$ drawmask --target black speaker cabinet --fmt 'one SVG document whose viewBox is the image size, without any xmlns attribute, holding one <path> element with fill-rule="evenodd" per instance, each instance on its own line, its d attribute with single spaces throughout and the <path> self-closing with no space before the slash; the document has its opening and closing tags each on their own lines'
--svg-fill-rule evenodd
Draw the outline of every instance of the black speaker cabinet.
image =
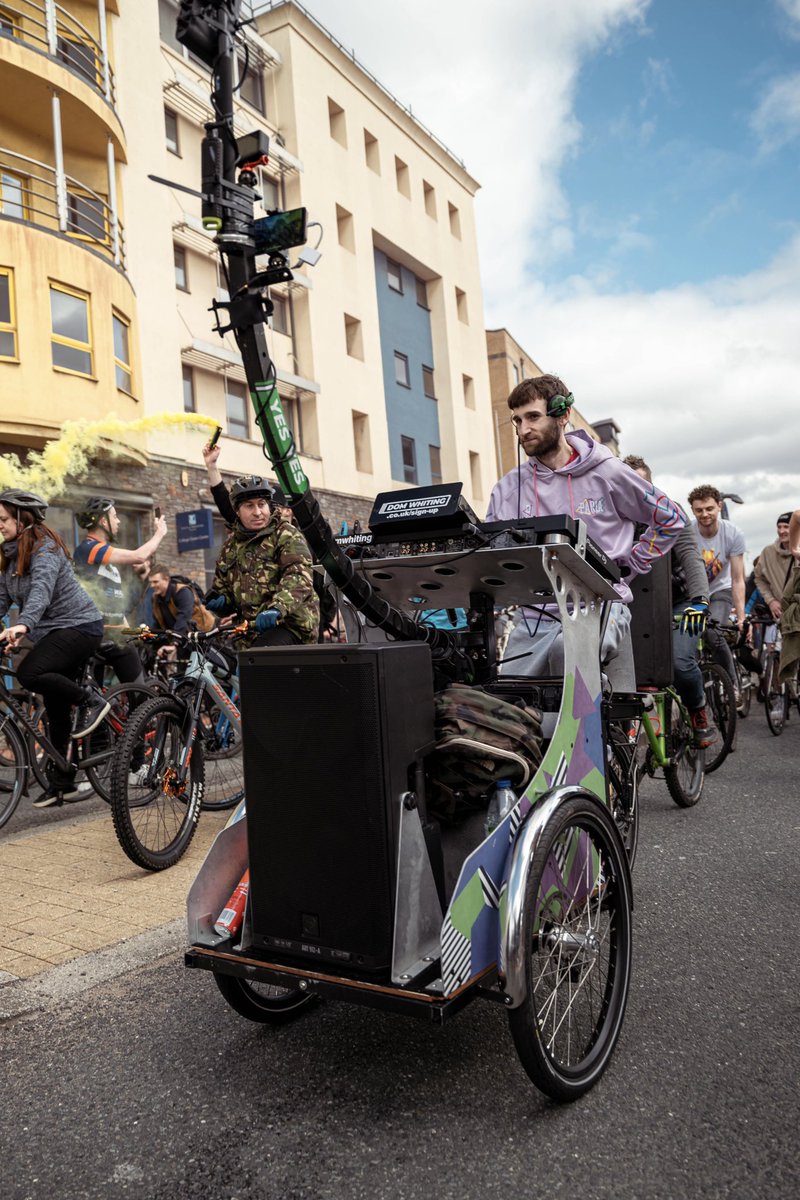
<svg viewBox="0 0 800 1200">
<path fill-rule="evenodd" d="M 629 583 L 633 594 L 631 631 L 637 687 L 660 688 L 671 685 L 673 681 L 672 630 L 671 552 L 655 562 L 649 574 L 637 576 Z"/>
<path fill-rule="evenodd" d="M 380 970 L 391 965 L 400 796 L 414 787 L 415 768 L 433 741 L 433 680 L 430 648 L 419 642 L 253 649 L 240 654 L 240 673 L 253 944 L 280 956 L 359 969 Z"/>
</svg>

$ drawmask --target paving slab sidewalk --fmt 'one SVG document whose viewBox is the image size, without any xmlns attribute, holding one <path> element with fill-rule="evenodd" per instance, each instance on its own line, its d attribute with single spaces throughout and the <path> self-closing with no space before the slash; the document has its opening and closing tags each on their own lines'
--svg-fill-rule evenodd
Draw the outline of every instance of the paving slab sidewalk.
<svg viewBox="0 0 800 1200">
<path fill-rule="evenodd" d="M 84 816 L 1 838 L 0 845 L 0 986 L 12 984 L 132 939 L 146 946 L 144 935 L 184 918 L 187 893 L 210 845 L 230 814 L 203 812 L 190 848 L 176 865 L 158 873 L 141 870 L 126 857 L 115 836 L 110 814 Z"/>
</svg>

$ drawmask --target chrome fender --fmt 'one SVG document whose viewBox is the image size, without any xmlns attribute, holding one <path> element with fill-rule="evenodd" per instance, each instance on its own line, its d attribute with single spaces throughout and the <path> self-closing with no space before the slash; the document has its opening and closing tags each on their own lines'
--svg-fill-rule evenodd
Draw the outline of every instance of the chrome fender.
<svg viewBox="0 0 800 1200">
<path fill-rule="evenodd" d="M 506 925 L 501 931 L 500 962 L 505 965 L 504 988 L 508 1008 L 515 1008 L 522 1004 L 526 995 L 526 950 L 522 936 L 526 888 L 530 866 L 545 827 L 560 805 L 575 796 L 593 800 L 597 805 L 607 811 L 597 796 L 581 787 L 571 785 L 556 788 L 542 797 L 531 810 L 519 830 L 510 854 L 506 899 Z"/>
</svg>

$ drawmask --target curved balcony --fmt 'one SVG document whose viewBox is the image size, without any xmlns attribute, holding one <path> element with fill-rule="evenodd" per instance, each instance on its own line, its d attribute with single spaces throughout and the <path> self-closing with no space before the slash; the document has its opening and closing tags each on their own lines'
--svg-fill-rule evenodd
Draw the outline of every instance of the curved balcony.
<svg viewBox="0 0 800 1200">
<path fill-rule="evenodd" d="M 98 1 L 98 38 L 64 6 L 52 0 L 4 0 L 0 13 L 0 35 L 17 40 L 23 44 L 58 61 L 103 96 L 110 105 L 115 106 L 115 82 L 105 42 L 105 0 Z"/>
<path fill-rule="evenodd" d="M 124 229 L 110 200 L 84 183 L 59 170 L 54 166 L 0 147 L 0 217 L 24 221 L 43 229 L 62 234 L 97 251 L 124 271 L 126 262 Z"/>
</svg>

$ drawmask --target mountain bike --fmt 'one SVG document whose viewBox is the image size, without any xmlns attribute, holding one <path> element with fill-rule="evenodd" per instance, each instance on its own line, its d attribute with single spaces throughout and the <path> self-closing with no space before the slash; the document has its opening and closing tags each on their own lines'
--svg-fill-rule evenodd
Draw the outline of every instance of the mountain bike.
<svg viewBox="0 0 800 1200">
<path fill-rule="evenodd" d="M 181 859 L 193 838 L 202 808 L 225 809 L 238 804 L 244 794 L 241 748 L 241 723 L 230 656 L 212 643 L 218 638 L 245 631 L 246 624 L 236 628 L 184 634 L 139 632 L 140 637 L 172 642 L 190 649 L 188 661 L 173 683 L 173 690 L 142 705 L 129 722 L 114 762 L 111 777 L 111 802 L 115 831 L 124 851 L 133 862 L 148 870 L 163 870 Z M 211 776 L 213 792 L 208 800 L 207 776 Z"/>
<path fill-rule="evenodd" d="M 735 740 L 738 704 L 734 682 L 727 670 L 714 659 L 712 649 L 704 634 L 698 644 L 701 671 L 703 676 L 706 706 L 711 721 L 717 730 L 718 739 L 705 753 L 705 773 L 709 774 L 719 768 L 733 748 Z M 725 638 L 725 630 L 731 628 L 709 619 L 708 627 L 716 630 Z"/>
<path fill-rule="evenodd" d="M 143 701 L 153 698 L 155 693 L 144 685 L 120 684 L 103 691 L 110 709 L 98 727 L 88 736 L 79 740 L 71 739 L 65 754 L 61 754 L 50 741 L 44 707 L 31 693 L 11 691 L 6 674 L 0 678 L 0 828 L 9 820 L 33 779 L 43 788 L 48 787 L 47 764 L 52 761 L 61 771 L 68 772 L 72 766 L 84 774 L 93 791 L 110 804 L 110 774 L 119 740 L 132 711 Z M 80 683 L 94 681 L 95 666 L 102 658 L 102 648 L 86 662 L 81 675 Z M 73 730 L 78 712 L 77 706 L 73 712 Z M 82 795 L 69 802 L 84 800 Z"/>
</svg>

